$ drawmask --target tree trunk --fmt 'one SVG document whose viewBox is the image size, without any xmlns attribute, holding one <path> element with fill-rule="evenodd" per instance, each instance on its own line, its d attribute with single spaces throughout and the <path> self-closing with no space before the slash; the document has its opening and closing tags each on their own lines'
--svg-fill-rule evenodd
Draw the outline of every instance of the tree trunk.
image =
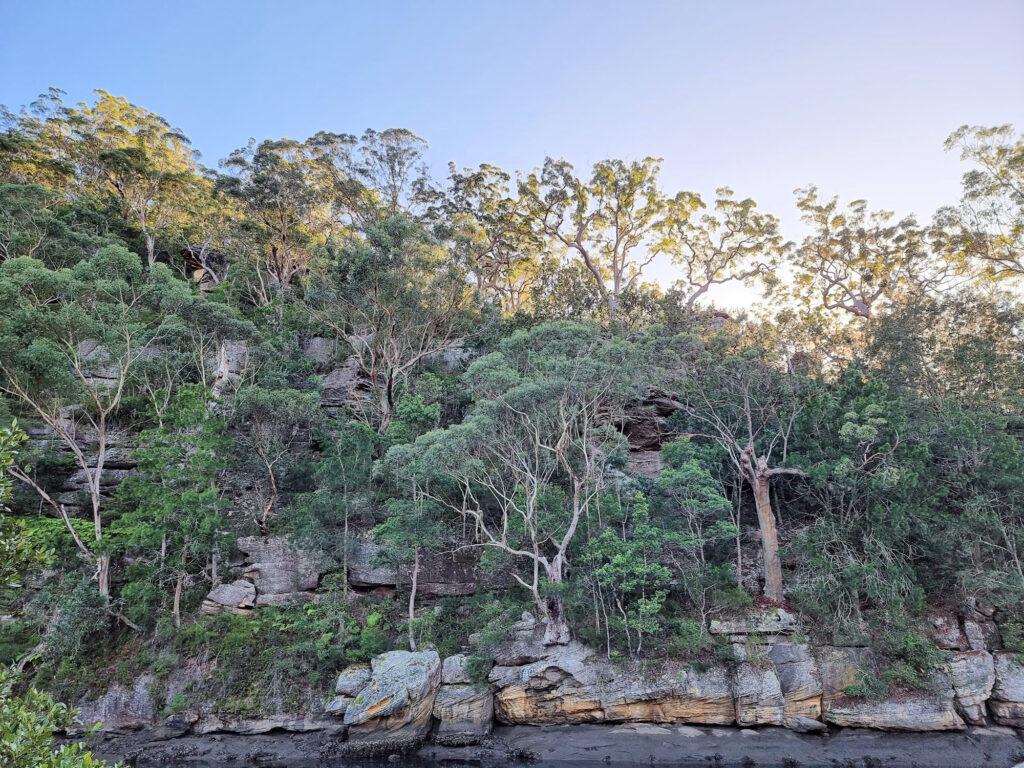
<svg viewBox="0 0 1024 768">
<path fill-rule="evenodd" d="M 544 610 L 546 622 L 546 627 L 543 641 L 544 645 L 563 645 L 569 643 L 571 638 L 570 628 L 565 617 L 563 602 L 561 596 L 555 595 L 549 595 L 544 598 Z"/>
<path fill-rule="evenodd" d="M 180 610 L 181 598 L 183 586 L 184 574 L 180 570 L 177 576 L 172 608 L 173 622 L 175 627 L 180 629 L 181 623 L 181 615 Z"/>
<path fill-rule="evenodd" d="M 97 559 L 97 578 L 99 595 L 103 597 L 108 597 L 110 593 L 109 588 L 110 560 L 110 555 L 99 555 Z"/>
<path fill-rule="evenodd" d="M 764 590 L 765 596 L 774 601 L 783 601 L 781 561 L 780 562 L 777 528 L 774 514 L 771 507 L 770 494 L 770 477 L 757 474 L 752 483 L 762 543 L 765 581 Z"/>
<path fill-rule="evenodd" d="M 419 547 L 415 548 L 411 590 L 408 607 L 408 638 L 410 651 L 414 653 L 417 649 L 414 634 L 413 623 L 415 615 L 415 601 L 417 589 L 420 558 Z"/>
</svg>

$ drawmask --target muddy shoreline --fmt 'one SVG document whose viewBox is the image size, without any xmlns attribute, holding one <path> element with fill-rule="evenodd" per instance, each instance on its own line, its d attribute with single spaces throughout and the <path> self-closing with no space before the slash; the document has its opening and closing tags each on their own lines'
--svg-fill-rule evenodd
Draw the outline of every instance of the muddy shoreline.
<svg viewBox="0 0 1024 768">
<path fill-rule="evenodd" d="M 428 743 L 411 752 L 368 759 L 347 756 L 344 742 L 323 732 L 301 733 L 275 732 L 257 735 L 212 734 L 159 740 L 160 733 L 146 730 L 123 734 L 106 733 L 96 736 L 90 745 L 97 757 L 123 761 L 132 768 L 370 768 L 374 766 L 479 766 L 483 768 L 511 768 L 532 765 L 576 767 L 587 766 L 696 766 L 726 768 L 1009 768 L 1024 760 L 1024 740 L 1021 733 L 1008 728 L 974 728 L 952 733 L 889 733 L 864 729 L 836 728 L 824 734 L 799 734 L 777 727 L 755 729 L 631 724 L 623 725 L 527 726 L 497 727 L 488 742 L 482 746 L 444 747 Z"/>
</svg>

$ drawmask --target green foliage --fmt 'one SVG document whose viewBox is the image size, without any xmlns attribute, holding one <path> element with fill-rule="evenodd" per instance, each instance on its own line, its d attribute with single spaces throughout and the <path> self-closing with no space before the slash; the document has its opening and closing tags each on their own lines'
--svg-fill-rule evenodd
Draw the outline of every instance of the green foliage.
<svg viewBox="0 0 1024 768">
<path fill-rule="evenodd" d="M 55 731 L 68 729 L 75 724 L 76 711 L 55 701 L 51 696 L 30 687 L 23 697 L 14 693 L 19 677 L 12 669 L 0 668 L 0 733 L 4 734 L 0 742 L 0 762 L 7 768 L 105 768 L 106 764 L 96 759 L 80 744 L 56 746 Z"/>
</svg>

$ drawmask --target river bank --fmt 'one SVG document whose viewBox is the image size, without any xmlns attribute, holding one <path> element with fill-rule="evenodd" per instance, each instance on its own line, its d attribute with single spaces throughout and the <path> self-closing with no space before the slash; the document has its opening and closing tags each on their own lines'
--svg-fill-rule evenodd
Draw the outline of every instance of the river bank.
<svg viewBox="0 0 1024 768">
<path fill-rule="evenodd" d="M 714 766 L 718 768 L 989 768 L 1008 768 L 1024 760 L 1024 740 L 1013 728 L 977 727 L 954 733 L 885 733 L 867 729 L 835 728 L 823 734 L 800 734 L 778 727 L 751 729 L 638 724 L 612 725 L 536 726 L 499 726 L 482 746 L 446 747 L 428 744 L 414 751 L 367 760 L 347 758 L 344 743 L 324 733 L 272 733 L 249 736 L 222 734 L 154 740 L 160 733 L 146 729 L 128 734 L 100 734 L 90 746 L 100 758 L 123 761 L 133 768 L 365 768 L 372 766 L 447 766 L 470 765 L 493 768 L 533 765 L 554 766 Z"/>
</svg>

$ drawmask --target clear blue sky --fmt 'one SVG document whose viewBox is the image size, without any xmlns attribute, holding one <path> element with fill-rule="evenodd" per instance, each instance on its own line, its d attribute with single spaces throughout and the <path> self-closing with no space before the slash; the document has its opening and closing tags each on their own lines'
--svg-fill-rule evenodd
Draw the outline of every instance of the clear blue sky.
<svg viewBox="0 0 1024 768">
<path fill-rule="evenodd" d="M 193 2 L 0 0 L 0 103 L 20 107 L 51 85 L 65 89 L 71 102 L 86 99 L 94 87 L 108 90 L 163 115 L 189 135 L 209 166 L 251 137 L 306 137 L 321 129 L 357 133 L 366 128 L 407 127 L 431 142 L 430 162 L 440 174 L 450 159 L 465 167 L 487 161 L 510 170 L 533 168 L 549 153 L 581 166 L 605 157 L 663 156 L 666 190 L 692 189 L 706 195 L 725 183 L 795 227 L 791 190 L 813 181 L 824 191 L 927 218 L 937 205 L 957 199 L 961 163 L 941 148 L 946 135 L 961 124 L 1013 124 L 1024 131 L 1024 0 L 834 2 L 830 0 L 725 2 L 506 0 L 390 2 L 276 2 L 209 0 Z"/>
</svg>

